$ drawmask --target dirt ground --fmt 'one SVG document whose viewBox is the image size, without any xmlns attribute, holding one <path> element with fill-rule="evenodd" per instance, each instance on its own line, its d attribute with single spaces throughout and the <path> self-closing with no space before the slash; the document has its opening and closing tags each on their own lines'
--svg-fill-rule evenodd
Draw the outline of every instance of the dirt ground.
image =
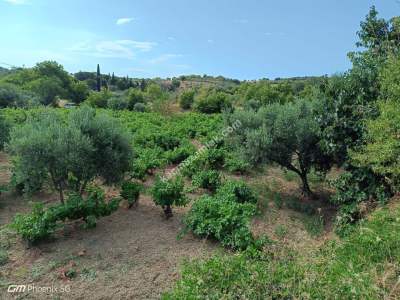
<svg viewBox="0 0 400 300">
<path fill-rule="evenodd" d="M 70 223 L 51 240 L 29 249 L 7 226 L 0 227 L 0 246 L 6 247 L 9 258 L 7 263 L 0 267 L 0 299 L 159 299 L 162 292 L 170 289 L 178 278 L 182 262 L 187 259 L 208 257 L 217 251 L 224 251 L 217 243 L 199 239 L 188 233 L 178 240 L 178 236 L 182 229 L 182 219 L 188 208 L 174 208 L 174 218 L 168 220 L 164 219 L 160 208 L 156 207 L 149 196 L 141 195 L 138 207 L 129 210 L 123 206 L 111 216 L 99 219 L 96 229 L 83 229 L 80 222 Z M 285 209 L 277 209 L 271 201 L 266 201 L 263 214 L 255 218 L 252 225 L 254 233 L 258 235 L 266 234 L 273 239 L 281 241 L 293 249 L 301 251 L 317 248 L 330 234 L 329 224 L 325 226 L 323 234 L 317 237 L 310 235 L 305 228 L 301 220 L 302 216 L 297 212 Z M 245 176 L 241 177 L 254 187 L 267 185 L 272 187 L 277 186 L 289 193 L 298 193 L 298 184 L 295 180 L 289 181 L 282 179 L 281 171 L 271 170 L 260 176 Z M 0 200 L 0 226 L 10 223 L 16 212 L 29 212 L 28 200 L 10 193 L 4 193 Z M 6 291 L 10 284 L 25 284 L 36 291 L 22 294 L 14 298 Z M 6 156 L 0 152 L 0 184 L 9 181 L 9 162 Z M 47 202 L 58 201 L 54 195 L 44 193 L 33 197 L 34 201 L 42 200 Z M 107 195 L 118 194 L 117 190 L 107 189 Z M 258 191 L 259 198 L 269 198 L 264 192 Z M 326 213 L 329 219 L 328 208 L 323 208 Z M 39 290 L 46 287 L 47 291 Z"/>
</svg>

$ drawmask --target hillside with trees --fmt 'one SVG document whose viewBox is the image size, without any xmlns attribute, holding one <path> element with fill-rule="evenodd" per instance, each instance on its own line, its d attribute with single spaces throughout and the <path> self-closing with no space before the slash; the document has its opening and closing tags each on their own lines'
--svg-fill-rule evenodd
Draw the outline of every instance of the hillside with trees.
<svg viewBox="0 0 400 300">
<path fill-rule="evenodd" d="M 251 80 L 237 80 L 219 76 L 191 75 L 169 78 L 133 78 L 101 73 L 101 65 L 94 66 L 94 71 L 83 71 L 71 74 L 55 61 L 43 61 L 30 68 L 0 69 L 0 298 L 9 296 L 6 288 L 16 283 L 33 283 L 38 286 L 69 286 L 68 299 L 276 299 L 400 299 L 400 285 L 400 17 L 382 18 L 372 6 L 357 33 L 357 50 L 348 54 L 352 67 L 342 74 Z M 38 299 L 42 296 L 23 291 L 17 296 Z M 44 295 L 56 299 L 59 295 L 49 292 Z"/>
</svg>

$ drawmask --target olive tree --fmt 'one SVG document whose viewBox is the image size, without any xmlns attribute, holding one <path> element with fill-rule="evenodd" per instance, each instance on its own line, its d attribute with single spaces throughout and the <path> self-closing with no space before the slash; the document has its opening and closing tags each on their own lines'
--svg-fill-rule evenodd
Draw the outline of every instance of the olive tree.
<svg viewBox="0 0 400 300">
<path fill-rule="evenodd" d="M 311 102 L 301 101 L 300 100 L 295 103 L 281 104 L 273 104 L 260 108 L 257 112 L 253 111 L 239 111 L 227 116 L 228 123 L 240 121 L 242 125 L 240 128 L 232 133 L 232 141 L 237 147 L 241 149 L 246 158 L 255 165 L 262 163 L 275 163 L 282 167 L 292 171 L 299 175 L 302 181 L 302 190 L 307 195 L 311 197 L 312 193 L 308 182 L 307 175 L 313 167 L 321 171 L 327 170 L 330 166 L 330 159 L 324 154 L 319 145 L 320 137 L 319 127 L 314 117 Z"/>
<path fill-rule="evenodd" d="M 105 115 L 97 115 L 93 109 L 84 108 L 72 112 L 65 123 L 54 111 L 46 111 L 40 118 L 30 119 L 22 126 L 12 130 L 8 149 L 14 157 L 14 170 L 16 182 L 24 184 L 25 191 L 40 189 L 41 186 L 33 186 L 47 182 L 59 193 L 60 201 L 64 203 L 64 190 L 71 189 L 82 194 L 88 183 L 97 178 L 101 178 L 107 183 L 114 183 L 120 181 L 128 168 L 132 153 L 128 137 L 122 130 L 116 121 Z"/>
</svg>

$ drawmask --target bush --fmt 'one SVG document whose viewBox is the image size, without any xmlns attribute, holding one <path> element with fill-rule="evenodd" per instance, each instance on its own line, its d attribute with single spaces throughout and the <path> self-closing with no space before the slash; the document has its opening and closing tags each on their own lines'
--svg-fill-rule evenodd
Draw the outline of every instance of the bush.
<svg viewBox="0 0 400 300">
<path fill-rule="evenodd" d="M 117 209 L 119 205 L 119 199 L 114 199 L 107 203 L 105 201 L 104 192 L 97 188 L 92 188 L 88 190 L 88 195 L 86 199 L 77 194 L 71 194 L 65 203 L 52 206 L 46 209 L 42 203 L 36 203 L 33 207 L 32 212 L 27 214 L 17 214 L 15 217 L 11 227 L 16 230 L 19 235 L 30 243 L 35 243 L 45 239 L 49 238 L 60 225 L 60 221 L 83 219 L 86 223 L 86 228 L 91 228 L 96 226 L 97 218 L 109 215 Z"/>
<path fill-rule="evenodd" d="M 217 198 L 221 198 L 225 199 L 229 201 L 240 203 L 250 203 L 257 204 L 257 198 L 252 189 L 243 181 L 228 180 L 221 185 L 218 189 L 216 195 Z"/>
<path fill-rule="evenodd" d="M 132 177 L 141 180 L 143 180 L 148 173 L 151 174 L 153 169 L 164 166 L 166 164 L 166 160 L 162 157 L 163 151 L 160 147 L 156 147 L 154 148 L 145 148 L 138 153 L 138 158 L 134 160 L 132 167 L 131 174 Z"/>
<path fill-rule="evenodd" d="M 135 103 L 133 107 L 133 110 L 137 112 L 144 112 L 146 111 L 146 107 L 144 103 Z"/>
<path fill-rule="evenodd" d="M 21 89 L 17 86 L 12 84 L 6 83 L 0 83 L 0 108 L 11 107 L 25 107 L 23 108 L 35 106 L 40 105 L 38 97 Z"/>
<path fill-rule="evenodd" d="M 128 108 L 128 102 L 122 97 L 113 96 L 107 100 L 107 106 L 109 109 L 116 110 L 123 110 Z"/>
<path fill-rule="evenodd" d="M 248 203 L 243 204 L 214 197 L 204 196 L 195 201 L 191 209 L 184 220 L 185 226 L 195 234 L 201 237 L 213 238 L 221 242 L 221 245 L 235 249 L 244 249 L 253 244 L 254 240 L 249 225 L 251 217 L 255 215 L 256 211 L 256 207 L 252 204 Z"/>
<path fill-rule="evenodd" d="M 135 108 L 136 105 L 140 103 L 140 104 L 144 106 L 145 98 L 143 92 L 138 89 L 130 88 L 128 91 L 127 95 L 128 109 L 137 111 Z"/>
<path fill-rule="evenodd" d="M 175 164 L 179 163 L 183 161 L 193 154 L 195 153 L 195 147 L 189 142 L 182 144 L 174 149 L 163 153 L 167 161 L 171 163 Z"/>
<path fill-rule="evenodd" d="M 89 96 L 86 100 L 86 101 L 84 102 L 93 107 L 100 108 L 106 108 L 108 104 L 108 102 L 112 95 L 111 94 L 111 93 L 106 90 L 104 90 L 100 92 L 91 92 Z"/>
<path fill-rule="evenodd" d="M 238 174 L 245 174 L 250 168 L 250 164 L 244 160 L 238 157 L 234 154 L 229 153 L 227 157 L 225 157 L 224 168 L 225 168 L 230 172 Z"/>
<path fill-rule="evenodd" d="M 184 109 L 189 109 L 191 108 L 194 101 L 195 90 L 187 90 L 185 92 L 184 90 L 180 96 L 179 103 L 181 108 Z"/>
<path fill-rule="evenodd" d="M 9 137 L 10 126 L 9 124 L 3 116 L 4 115 L 0 114 L 0 151 L 3 150 L 5 143 L 8 141 Z"/>
<path fill-rule="evenodd" d="M 220 169 L 224 165 L 226 152 L 224 149 L 220 148 L 210 148 L 204 152 L 205 158 L 204 156 L 206 167 L 213 169 Z"/>
<path fill-rule="evenodd" d="M 198 188 L 202 188 L 207 189 L 213 192 L 214 191 L 220 186 L 221 182 L 221 177 L 219 172 L 214 170 L 204 170 L 206 171 L 201 171 L 193 176 L 192 182 L 193 186 L 197 187 Z"/>
<path fill-rule="evenodd" d="M 16 215 L 12 224 L 11 223 L 11 227 L 16 230 L 19 235 L 24 239 L 31 243 L 33 243 L 50 237 L 57 227 L 56 218 L 53 214 L 45 209 L 43 203 L 35 203 L 31 213 L 25 215 L 19 214 Z"/>
<path fill-rule="evenodd" d="M 188 200 L 184 193 L 184 183 L 182 178 L 178 177 L 170 179 L 164 179 L 157 177 L 154 185 L 151 191 L 152 197 L 155 204 L 161 206 L 164 212 L 167 219 L 172 217 L 172 210 L 171 206 L 185 206 Z"/>
<path fill-rule="evenodd" d="M 232 108 L 232 105 L 228 98 L 228 96 L 226 93 L 213 91 L 211 92 L 203 93 L 199 95 L 194 104 L 196 110 L 200 112 L 209 114 L 214 113 L 220 113 L 225 110 L 228 110 Z"/>
<path fill-rule="evenodd" d="M 363 206 L 362 203 L 366 203 L 374 199 L 382 203 L 386 203 L 391 194 L 388 188 L 385 184 L 384 179 L 377 176 L 369 170 L 365 168 L 348 167 L 347 171 L 342 173 L 339 177 L 331 182 L 331 185 L 336 189 L 336 193 L 330 199 L 333 203 L 341 207 L 336 219 L 336 230 L 338 234 L 343 235 L 348 231 L 348 225 L 356 223 L 363 218 L 366 213 L 361 211 Z"/>
<path fill-rule="evenodd" d="M 125 181 L 121 186 L 121 192 L 120 194 L 122 198 L 128 201 L 129 207 L 130 208 L 136 203 L 139 198 L 140 193 L 142 186 L 139 184 L 135 182 Z"/>
</svg>

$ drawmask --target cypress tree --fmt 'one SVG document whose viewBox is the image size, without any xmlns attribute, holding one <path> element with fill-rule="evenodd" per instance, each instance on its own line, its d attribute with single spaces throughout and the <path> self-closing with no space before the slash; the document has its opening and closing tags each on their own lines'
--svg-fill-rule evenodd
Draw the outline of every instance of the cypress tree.
<svg viewBox="0 0 400 300">
<path fill-rule="evenodd" d="M 98 63 L 97 66 L 97 70 L 96 81 L 97 85 L 96 87 L 98 92 L 102 91 L 101 90 L 101 80 L 100 67 Z"/>
</svg>

